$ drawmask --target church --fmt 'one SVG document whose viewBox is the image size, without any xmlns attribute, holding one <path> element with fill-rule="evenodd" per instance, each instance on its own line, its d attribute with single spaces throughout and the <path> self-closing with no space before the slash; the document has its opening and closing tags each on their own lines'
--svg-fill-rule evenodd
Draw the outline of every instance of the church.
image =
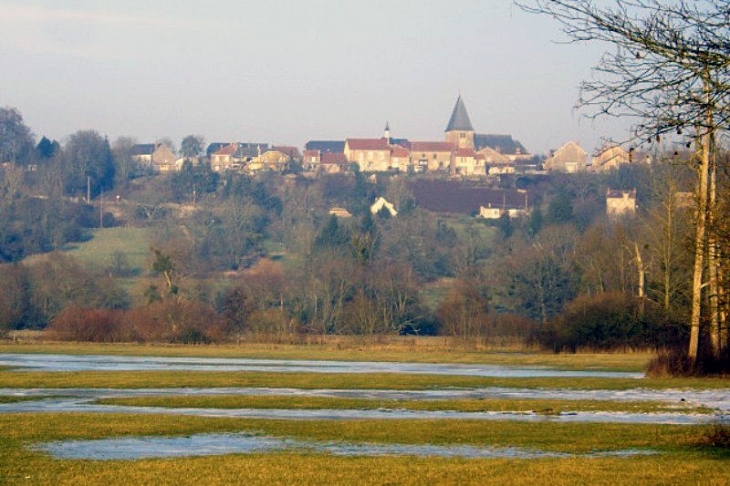
<svg viewBox="0 0 730 486">
<path fill-rule="evenodd" d="M 444 141 L 411 141 L 407 139 L 395 139 L 390 137 L 390 128 L 387 122 L 382 138 L 349 138 L 345 140 L 343 149 L 344 159 L 349 163 L 358 165 L 360 171 L 369 172 L 439 173 L 447 175 L 474 176 L 513 173 L 515 162 L 530 159 L 531 155 L 522 145 L 510 135 L 479 134 L 474 130 L 463 99 L 460 95 L 457 100 L 445 131 Z M 317 142 L 310 142 L 305 153 L 312 158 L 312 162 L 323 153 L 314 150 Z"/>
<path fill-rule="evenodd" d="M 463 99 L 460 95 L 457 100 L 445 132 L 445 140 L 462 149 L 472 149 L 479 153 L 489 148 L 494 153 L 511 162 L 519 160 L 529 160 L 531 156 L 519 141 L 514 140 L 511 135 L 479 134 L 475 132 L 471 122 Z"/>
</svg>

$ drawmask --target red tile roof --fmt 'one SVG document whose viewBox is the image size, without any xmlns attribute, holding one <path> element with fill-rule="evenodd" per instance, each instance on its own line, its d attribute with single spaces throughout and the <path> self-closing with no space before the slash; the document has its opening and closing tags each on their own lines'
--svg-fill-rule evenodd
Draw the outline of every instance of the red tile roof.
<svg viewBox="0 0 730 486">
<path fill-rule="evenodd" d="M 343 164 L 348 163 L 343 153 L 325 152 L 321 154 L 321 164 Z"/>
<path fill-rule="evenodd" d="M 361 150 L 384 151 L 390 151 L 390 146 L 386 139 L 346 139 L 346 146 L 351 150 Z"/>
<path fill-rule="evenodd" d="M 214 155 L 232 155 L 236 152 L 238 148 L 238 144 L 234 143 L 225 146 L 221 148 L 217 151 L 212 154 Z"/>
<path fill-rule="evenodd" d="M 459 157 L 475 157 L 476 155 L 473 149 L 469 148 L 460 148 L 456 150 L 455 155 Z"/>
<path fill-rule="evenodd" d="M 411 152 L 451 152 L 455 150 L 454 144 L 447 142 L 411 142 Z"/>
<path fill-rule="evenodd" d="M 395 145 L 392 148 L 391 156 L 395 157 L 399 157 L 400 158 L 404 157 L 408 157 L 410 153 L 407 149 L 399 145 Z"/>
</svg>

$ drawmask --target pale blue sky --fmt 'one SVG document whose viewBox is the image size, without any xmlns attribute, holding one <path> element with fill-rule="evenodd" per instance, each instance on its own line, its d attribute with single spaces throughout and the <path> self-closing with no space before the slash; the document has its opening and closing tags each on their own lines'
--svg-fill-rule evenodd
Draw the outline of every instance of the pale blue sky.
<svg viewBox="0 0 730 486">
<path fill-rule="evenodd" d="M 625 121 L 589 122 L 573 110 L 581 80 L 589 77 L 603 47 L 555 44 L 562 36 L 550 18 L 527 15 L 507 0 L 457 0 L 452 2 L 425 0 L 300 0 L 234 1 L 156 0 L 85 1 L 0 0 L 0 106 L 16 106 L 39 139 L 42 135 L 61 140 L 77 130 L 93 128 L 113 139 L 124 134 L 145 143 L 166 136 L 178 143 L 187 134 L 202 134 L 207 141 L 249 141 L 302 146 L 307 140 L 381 136 L 386 120 L 390 123 L 392 136 L 417 140 L 441 140 L 458 94 L 463 96 L 473 124 L 478 133 L 510 133 L 534 153 L 543 153 L 573 138 L 590 151 L 600 144 L 601 137 L 626 138 Z"/>
</svg>

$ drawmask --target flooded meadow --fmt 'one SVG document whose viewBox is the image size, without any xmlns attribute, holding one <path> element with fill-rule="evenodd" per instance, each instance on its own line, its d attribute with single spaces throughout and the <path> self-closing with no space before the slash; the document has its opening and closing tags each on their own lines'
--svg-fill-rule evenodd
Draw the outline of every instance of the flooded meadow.
<svg viewBox="0 0 730 486">
<path fill-rule="evenodd" d="M 42 372 L 46 373 L 127 372 L 252 372 L 256 373 L 389 374 L 518 378 L 545 378 L 546 387 L 440 387 L 398 390 L 391 389 L 260 387 L 69 388 L 0 388 L 0 396 L 11 398 L 7 403 L 0 403 L 0 414 L 92 413 L 298 421 L 410 420 L 497 421 L 565 423 L 687 425 L 730 423 L 726 416 L 730 413 L 730 389 L 652 389 L 642 386 L 644 378 L 641 373 L 629 372 L 562 370 L 548 367 L 387 362 L 364 362 L 264 359 L 142 357 L 92 355 L 0 354 L 0 365 L 7 373 Z M 59 458 L 110 459 L 131 459 L 196 455 L 252 454 L 293 451 L 322 454 L 363 456 L 402 455 L 477 458 L 529 458 L 564 457 L 558 453 L 522 448 L 425 444 L 417 445 L 311 441 L 244 433 L 240 434 L 196 434 L 184 437 L 111 437 L 106 439 L 57 441 L 34 445 L 35 449 Z M 238 408 L 119 405 L 108 401 L 150 397 L 232 397 L 318 398 L 411 401 L 484 400 L 539 400 L 633 402 L 664 403 L 670 410 L 660 412 L 597 411 L 492 410 L 481 411 L 408 409 L 396 406 L 376 408 Z M 591 378 L 635 380 L 637 386 L 626 389 L 578 389 L 549 387 L 550 378 Z M 607 452 L 615 457 L 657 453 L 654 451 L 629 450 Z M 712 413 L 686 412 L 687 407 L 707 409 Z M 585 457 L 596 457 L 605 453 L 599 452 Z"/>
</svg>

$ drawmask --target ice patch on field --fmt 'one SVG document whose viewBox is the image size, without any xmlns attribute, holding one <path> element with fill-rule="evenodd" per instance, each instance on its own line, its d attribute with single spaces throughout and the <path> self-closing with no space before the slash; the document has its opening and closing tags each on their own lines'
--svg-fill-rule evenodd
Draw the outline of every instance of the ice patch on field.
<svg viewBox="0 0 730 486">
<path fill-rule="evenodd" d="M 486 447 L 463 445 L 376 444 L 368 443 L 320 442 L 278 438 L 251 434 L 240 433 L 236 434 L 199 434 L 182 437 L 137 437 L 91 440 L 58 441 L 39 445 L 34 448 L 59 459 L 111 460 L 129 460 L 234 454 L 257 454 L 277 452 L 316 453 L 344 456 L 405 456 L 461 458 L 498 458 L 515 459 L 651 455 L 657 452 L 649 450 L 627 450 L 596 452 L 588 454 L 573 454 L 543 451 L 514 447 Z"/>
</svg>

